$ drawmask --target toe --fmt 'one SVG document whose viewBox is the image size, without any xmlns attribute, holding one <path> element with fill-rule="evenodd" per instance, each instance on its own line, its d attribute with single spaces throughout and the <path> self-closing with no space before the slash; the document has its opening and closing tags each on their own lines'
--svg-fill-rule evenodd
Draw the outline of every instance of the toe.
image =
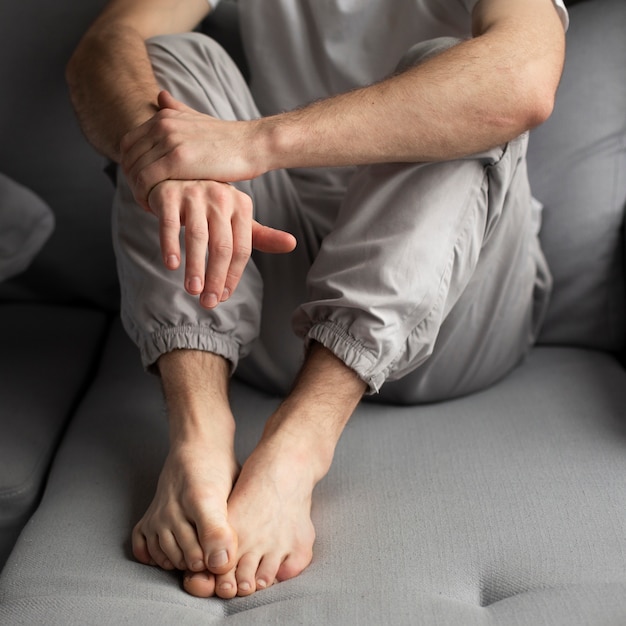
<svg viewBox="0 0 626 626">
<path fill-rule="evenodd" d="M 153 535 L 147 538 L 147 545 L 152 561 L 163 569 L 170 570 L 175 568 L 169 558 L 162 549 L 157 535 Z"/>
<path fill-rule="evenodd" d="M 271 586 L 275 581 L 277 577 L 277 573 L 282 563 L 282 557 L 275 555 L 266 555 L 262 560 L 256 572 L 256 587 L 260 590 Z"/>
<path fill-rule="evenodd" d="M 175 538 L 182 551 L 182 555 L 184 566 L 180 569 L 188 569 L 195 572 L 200 572 L 206 570 L 206 565 L 204 561 L 204 555 L 201 547 L 198 541 L 196 533 L 191 525 L 181 527 L 175 531 Z"/>
<path fill-rule="evenodd" d="M 237 592 L 239 596 L 246 596 L 256 591 L 256 575 L 260 559 L 255 553 L 247 553 L 241 557 L 237 565 L 235 575 L 237 583 Z"/>
<path fill-rule="evenodd" d="M 146 538 L 141 531 L 138 526 L 134 527 L 132 535 L 132 551 L 135 558 L 142 563 L 148 565 L 152 563 L 152 558 L 149 552 Z"/>
<path fill-rule="evenodd" d="M 188 571 L 183 578 L 183 588 L 191 595 L 202 598 L 207 598 L 213 596 L 215 593 L 215 576 L 211 573 L 207 571 L 199 572 L 192 572 Z"/>
<path fill-rule="evenodd" d="M 215 587 L 215 594 L 221 598 L 228 599 L 235 597 L 237 593 L 237 582 L 235 574 L 235 569 L 233 569 L 225 574 L 216 576 Z"/>
<path fill-rule="evenodd" d="M 237 542 L 237 536 L 230 526 L 228 524 L 218 529 L 206 532 L 199 536 L 200 543 L 206 557 L 206 566 L 208 570 L 215 574 L 220 575 L 229 573 L 233 569 L 236 564 Z"/>
<path fill-rule="evenodd" d="M 290 554 L 282 563 L 276 573 L 276 580 L 281 581 L 287 580 L 297 576 L 309 565 L 312 559 L 312 553 L 303 553 L 301 554 Z"/>
<path fill-rule="evenodd" d="M 174 536 L 171 532 L 165 531 L 158 536 L 160 547 L 171 565 L 179 569 L 185 569 L 186 567 L 185 560 L 181 549 Z"/>
</svg>

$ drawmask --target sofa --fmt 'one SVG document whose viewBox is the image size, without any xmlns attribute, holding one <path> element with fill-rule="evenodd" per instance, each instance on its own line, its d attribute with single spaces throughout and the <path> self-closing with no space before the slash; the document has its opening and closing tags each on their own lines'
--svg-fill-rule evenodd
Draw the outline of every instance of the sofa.
<svg viewBox="0 0 626 626">
<path fill-rule="evenodd" d="M 63 74 L 68 57 L 105 0 L 24 0 L 2 4 L 0 38 L 3 93 L 0 105 L 0 625 L 351 624 L 618 626 L 626 624 L 626 414 L 624 238 L 623 219 L 626 202 L 626 1 L 588 0 L 571 5 L 565 69 L 552 118 L 531 133 L 528 166 L 534 194 L 544 205 L 541 238 L 554 280 L 552 299 L 538 343 L 516 369 L 491 388 L 463 398 L 420 406 L 396 406 L 368 400 L 359 406 L 340 442 L 332 469 L 316 490 L 312 515 L 317 532 L 313 563 L 302 575 L 242 599 L 198 599 L 183 593 L 179 574 L 137 564 L 130 553 L 130 530 L 150 501 L 167 447 L 167 428 L 158 380 L 145 372 L 119 321 L 119 293 L 110 237 L 111 182 L 104 172 L 104 163 L 83 138 L 72 113 Z M 238 423 L 237 450 L 242 459 L 252 449 L 269 414 L 281 398 L 233 378 L 231 396 Z M 236 27 L 236 5 L 226 1 L 202 29 L 219 37 Z M 241 63 L 246 63 L 239 43 L 228 36 L 224 42 Z"/>
</svg>

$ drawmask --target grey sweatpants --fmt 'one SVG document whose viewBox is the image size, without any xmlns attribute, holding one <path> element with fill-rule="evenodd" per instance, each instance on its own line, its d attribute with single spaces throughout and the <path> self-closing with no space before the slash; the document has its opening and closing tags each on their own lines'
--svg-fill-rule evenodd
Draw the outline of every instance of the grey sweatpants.
<svg viewBox="0 0 626 626">
<path fill-rule="evenodd" d="M 405 403 L 432 401 L 472 392 L 493 383 L 516 365 L 536 338 L 550 291 L 550 277 L 538 241 L 525 165 L 526 134 L 508 144 L 468 158 L 439 163 L 385 164 L 330 170 L 276 171 L 235 185 L 253 198 L 257 221 L 295 234 L 299 244 L 290 255 L 254 254 L 233 297 L 213 310 L 206 310 L 183 289 L 183 271 L 165 270 L 160 253 L 157 218 L 138 207 L 121 175 L 114 204 L 114 242 L 122 290 L 122 317 L 126 330 L 139 347 L 144 367 L 151 368 L 162 354 L 175 349 L 200 349 L 223 355 L 246 381 L 275 392 L 286 393 L 304 357 L 303 345 L 312 340 L 323 344 L 355 371 L 382 400 Z M 176 97 L 196 109 L 222 119 L 248 119 L 260 116 L 244 81 L 227 54 L 213 41 L 199 33 L 155 38 L 147 45 L 158 81 Z M 437 40 L 413 48 L 403 63 L 415 63 L 451 43 Z"/>
</svg>

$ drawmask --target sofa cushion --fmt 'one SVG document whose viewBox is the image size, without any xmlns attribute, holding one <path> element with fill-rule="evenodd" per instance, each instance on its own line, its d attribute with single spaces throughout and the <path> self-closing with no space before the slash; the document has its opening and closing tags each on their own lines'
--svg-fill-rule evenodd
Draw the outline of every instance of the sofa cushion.
<svg viewBox="0 0 626 626">
<path fill-rule="evenodd" d="M 0 569 L 19 532 L 35 506 L 43 486 L 50 461 L 73 408 L 82 394 L 98 353 L 107 321 L 103 314 L 85 309 L 37 305 L 3 304 L 0 308 L 0 326 L 2 330 L 0 359 Z"/>
<path fill-rule="evenodd" d="M 591 0 L 571 7 L 565 67 L 553 115 L 546 123 L 532 132 L 529 149 L 529 173 L 534 194 L 545 206 L 541 237 L 546 256 L 554 276 L 554 294 L 540 339 L 543 343 L 576 345 L 618 350 L 623 346 L 625 310 L 622 225 L 626 198 L 626 32 L 626 2 L 622 0 Z"/>
<path fill-rule="evenodd" d="M 5 175 L 0 174 L 0 282 L 20 273 L 26 269 L 51 234 L 54 227 L 54 217 L 48 206 L 35 194 L 25 187 L 18 184 Z"/>
<path fill-rule="evenodd" d="M 623 625 L 626 621 L 626 579 L 623 572 L 626 547 L 626 432 L 623 409 L 626 404 L 626 373 L 609 354 L 572 348 L 538 347 L 524 364 L 492 389 L 455 401 L 419 407 L 394 407 L 362 403 L 350 422 L 339 445 L 332 469 L 315 493 L 313 514 L 318 536 L 313 563 L 302 575 L 247 598 L 198 600 L 183 593 L 176 574 L 138 564 L 130 557 L 130 530 L 151 499 L 168 444 L 158 380 L 142 372 L 133 347 L 117 325 L 95 383 L 77 412 L 56 458 L 42 503 L 20 538 L 0 580 L 0 623 L 57 624 L 265 624 L 382 624 L 545 625 L 580 626 L 584 624 Z M 254 445 L 277 399 L 235 382 L 232 389 L 233 407 L 238 420 L 238 454 L 243 458 Z"/>
</svg>

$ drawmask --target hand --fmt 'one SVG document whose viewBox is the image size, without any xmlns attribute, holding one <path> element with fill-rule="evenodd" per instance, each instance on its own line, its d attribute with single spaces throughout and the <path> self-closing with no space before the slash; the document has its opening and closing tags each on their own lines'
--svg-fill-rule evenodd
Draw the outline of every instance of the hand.
<svg viewBox="0 0 626 626">
<path fill-rule="evenodd" d="M 186 262 L 184 287 L 191 295 L 200 295 L 200 304 L 207 308 L 214 308 L 220 302 L 228 299 L 237 287 L 253 248 L 269 253 L 286 253 L 295 249 L 296 241 L 292 234 L 264 226 L 255 221 L 252 216 L 252 202 L 249 196 L 229 184 L 207 180 L 193 181 L 166 180 L 153 188 L 148 199 L 148 210 L 158 216 L 161 248 L 166 267 L 173 270 L 178 268 L 181 262 L 180 235 L 181 226 L 185 227 Z"/>
<path fill-rule="evenodd" d="M 137 201 L 146 209 L 149 192 L 159 183 L 169 179 L 184 180 L 213 180 L 227 182 L 251 179 L 264 172 L 251 162 L 255 152 L 252 148 L 252 134 L 254 122 L 220 120 L 199 112 L 178 101 L 166 91 L 161 91 L 158 97 L 160 109 L 151 119 L 125 135 L 121 142 L 121 164 Z"/>
</svg>

